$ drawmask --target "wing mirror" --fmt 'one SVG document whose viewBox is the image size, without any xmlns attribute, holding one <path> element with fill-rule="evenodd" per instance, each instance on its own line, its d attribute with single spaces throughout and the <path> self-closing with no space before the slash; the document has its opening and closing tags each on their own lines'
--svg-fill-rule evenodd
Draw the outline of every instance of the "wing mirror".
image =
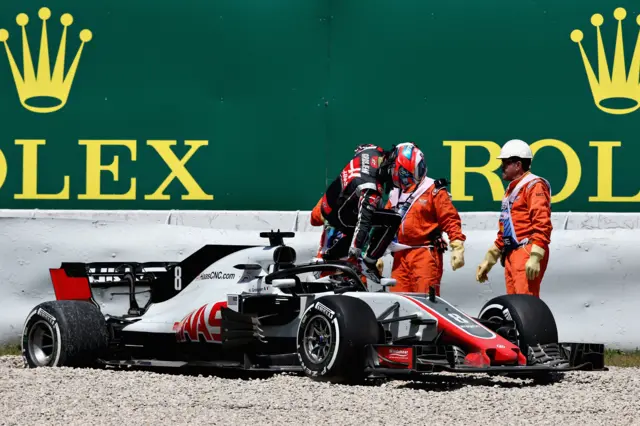
<svg viewBox="0 0 640 426">
<path fill-rule="evenodd" d="M 295 287 L 296 283 L 296 280 L 291 278 L 288 278 L 284 279 L 273 279 L 272 283 L 271 284 L 273 287 L 281 289 L 286 288 L 291 288 Z"/>
<path fill-rule="evenodd" d="M 382 278 L 380 283 L 382 287 L 393 287 L 397 284 L 396 279 L 390 278 Z"/>
</svg>

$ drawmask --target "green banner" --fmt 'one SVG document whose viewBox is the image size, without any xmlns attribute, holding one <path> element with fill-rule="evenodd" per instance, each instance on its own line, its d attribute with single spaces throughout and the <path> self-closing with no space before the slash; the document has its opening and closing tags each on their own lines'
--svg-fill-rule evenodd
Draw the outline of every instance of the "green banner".
<svg viewBox="0 0 640 426">
<path fill-rule="evenodd" d="M 551 181 L 554 211 L 638 211 L 640 184 L 634 171 L 640 151 L 639 122 L 640 88 L 639 5 L 630 1 L 519 2 L 496 0 L 482 2 L 402 0 L 290 0 L 140 1 L 4 1 L 0 5 L 0 74 L 0 204 L 2 208 L 103 209 L 310 210 L 359 143 L 376 143 L 385 147 L 411 139 L 425 151 L 430 177 L 448 177 L 453 200 L 460 211 L 497 210 L 506 184 L 500 177 L 498 152 L 503 143 L 516 137 L 530 143 L 534 152 L 533 171 Z"/>
</svg>

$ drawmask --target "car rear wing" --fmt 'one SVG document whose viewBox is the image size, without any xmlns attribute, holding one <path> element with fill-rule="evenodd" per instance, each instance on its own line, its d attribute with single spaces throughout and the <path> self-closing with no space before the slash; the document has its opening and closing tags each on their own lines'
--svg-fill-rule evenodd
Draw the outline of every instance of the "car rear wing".
<svg viewBox="0 0 640 426">
<path fill-rule="evenodd" d="M 203 271 L 214 262 L 232 253 L 253 246 L 229 245 L 205 245 L 182 261 L 117 262 L 113 261 L 83 263 L 79 262 L 63 262 L 59 268 L 53 268 L 49 270 L 55 294 L 57 300 L 93 300 L 93 289 L 126 286 L 130 287 L 130 298 L 132 305 L 135 305 L 135 286 L 140 285 L 149 286 L 151 291 L 150 302 L 155 303 L 165 301 L 184 289 Z"/>
</svg>

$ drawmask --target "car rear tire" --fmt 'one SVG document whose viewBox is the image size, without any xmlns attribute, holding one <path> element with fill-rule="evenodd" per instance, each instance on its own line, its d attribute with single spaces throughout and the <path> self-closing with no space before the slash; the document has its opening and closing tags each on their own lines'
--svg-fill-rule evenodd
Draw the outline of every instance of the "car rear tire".
<svg viewBox="0 0 640 426">
<path fill-rule="evenodd" d="M 480 311 L 479 318 L 487 320 L 494 318 L 502 320 L 514 321 L 517 333 L 516 342 L 523 354 L 527 357 L 529 346 L 543 345 L 553 343 L 558 343 L 558 335 L 556 323 L 553 315 L 547 304 L 538 297 L 522 294 L 511 294 L 497 297 L 487 302 Z"/>
<path fill-rule="evenodd" d="M 366 378 L 365 370 L 367 357 L 366 346 L 378 343 L 381 339 L 379 326 L 374 313 L 367 303 L 360 299 L 347 296 L 333 295 L 322 297 L 314 301 L 306 310 L 302 316 L 297 335 L 297 352 L 299 361 L 306 375 L 317 380 L 335 383 L 350 384 L 362 383 Z"/>
<path fill-rule="evenodd" d="M 54 367 L 66 366 L 71 367 L 88 367 L 95 366 L 97 360 L 107 350 L 109 340 L 106 323 L 103 315 L 97 307 L 88 301 L 63 300 L 46 302 L 37 305 L 28 315 L 23 329 L 22 340 L 22 354 L 27 366 L 32 368 L 49 366 Z"/>
</svg>

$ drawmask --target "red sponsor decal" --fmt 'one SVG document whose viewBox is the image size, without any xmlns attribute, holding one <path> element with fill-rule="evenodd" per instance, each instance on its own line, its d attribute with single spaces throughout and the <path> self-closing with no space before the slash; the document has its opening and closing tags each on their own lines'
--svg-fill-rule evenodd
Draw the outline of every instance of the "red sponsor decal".
<svg viewBox="0 0 640 426">
<path fill-rule="evenodd" d="M 397 347 L 383 346 L 381 347 L 377 347 L 378 359 L 379 362 L 382 367 L 391 368 L 409 369 L 413 368 L 413 347 Z"/>
<path fill-rule="evenodd" d="M 341 182 L 343 190 L 346 186 L 347 186 L 349 181 L 346 171 L 344 171 L 340 173 L 341 178 Z"/>
<path fill-rule="evenodd" d="M 350 161 L 348 165 L 345 167 L 341 173 L 342 181 L 343 188 L 347 186 L 349 182 L 350 182 L 355 178 L 361 176 L 360 157 L 356 157 Z"/>
<path fill-rule="evenodd" d="M 369 196 L 368 201 L 370 205 L 376 206 L 381 199 L 377 194 L 373 194 Z"/>
<path fill-rule="evenodd" d="M 178 342 L 198 342 L 201 335 L 206 342 L 221 342 L 221 307 L 227 307 L 227 301 L 223 302 L 218 302 L 214 304 L 206 304 L 188 314 L 182 321 L 175 323 L 173 329 L 176 334 L 176 338 Z"/>
<path fill-rule="evenodd" d="M 378 168 L 378 164 L 380 157 L 374 156 L 370 158 L 370 164 L 372 168 Z"/>
</svg>

